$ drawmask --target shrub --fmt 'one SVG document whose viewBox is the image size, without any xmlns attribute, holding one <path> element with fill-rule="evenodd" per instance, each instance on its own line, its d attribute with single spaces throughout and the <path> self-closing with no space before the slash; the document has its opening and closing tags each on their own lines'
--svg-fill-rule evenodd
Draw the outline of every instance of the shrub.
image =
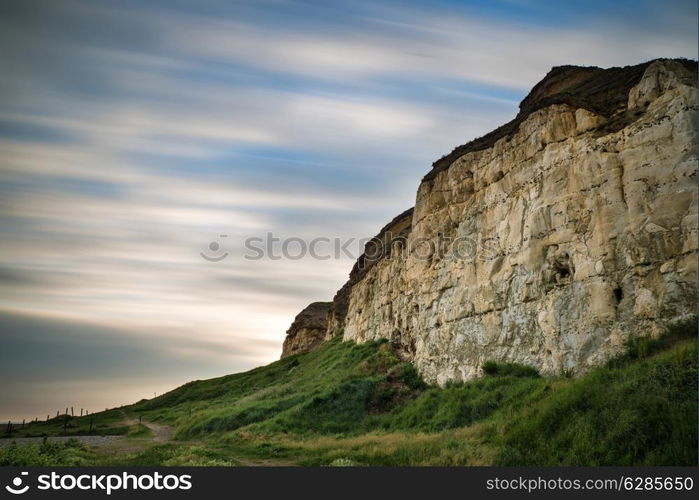
<svg viewBox="0 0 699 500">
<path fill-rule="evenodd" d="M 483 363 L 482 368 L 486 375 L 495 376 L 533 377 L 539 377 L 540 375 L 537 369 L 533 367 L 514 363 L 500 363 L 493 361 L 487 361 Z"/>
<path fill-rule="evenodd" d="M 42 444 L 29 444 L 19 445 L 14 441 L 9 445 L 0 448 L 0 466 L 77 466 L 83 463 L 85 455 L 85 448 L 83 444 L 75 439 L 71 439 L 63 443 L 53 442 L 47 442 L 46 438 Z"/>
<path fill-rule="evenodd" d="M 645 359 L 653 354 L 667 349 L 681 340 L 688 339 L 697 338 L 697 316 L 692 316 L 674 323 L 668 326 L 664 333 L 657 338 L 652 338 L 649 336 L 639 336 L 631 337 L 626 341 L 625 350 L 623 354 L 611 360 L 607 365 L 611 367 L 617 367 L 622 366 L 632 360 L 640 360 Z"/>
<path fill-rule="evenodd" d="M 611 368 L 600 368 L 556 388 L 536 406 L 522 412 L 505 430 L 503 446 L 497 461 L 499 465 L 579 465 L 594 466 L 617 465 L 688 465 L 697 463 L 697 343 L 684 341 L 656 356 Z"/>
</svg>

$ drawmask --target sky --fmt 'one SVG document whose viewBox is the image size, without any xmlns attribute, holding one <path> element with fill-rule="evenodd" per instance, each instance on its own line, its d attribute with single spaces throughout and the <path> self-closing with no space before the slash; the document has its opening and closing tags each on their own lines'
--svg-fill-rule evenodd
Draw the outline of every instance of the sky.
<svg viewBox="0 0 699 500">
<path fill-rule="evenodd" d="M 361 244 L 351 244 L 352 255 L 300 258 L 291 243 L 288 257 L 250 259 L 249 238 L 338 238 L 344 242 L 372 236 L 392 217 L 413 205 L 418 182 L 434 160 L 514 117 L 520 100 L 553 66 L 567 64 L 613 66 L 634 64 L 658 57 L 697 57 L 697 1 L 603 1 L 573 2 L 522 0 L 454 1 L 191 1 L 173 0 L 71 1 L 4 0 L 0 5 L 0 372 L 0 419 L 42 418 L 68 406 L 96 411 L 154 396 L 188 381 L 238 372 L 279 359 L 283 337 L 294 316 L 311 301 L 329 300 L 346 279 Z"/>
</svg>

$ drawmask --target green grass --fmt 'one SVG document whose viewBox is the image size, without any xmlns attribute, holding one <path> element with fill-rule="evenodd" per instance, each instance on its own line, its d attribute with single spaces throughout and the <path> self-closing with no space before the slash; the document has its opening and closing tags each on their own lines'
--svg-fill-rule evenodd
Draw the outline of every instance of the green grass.
<svg viewBox="0 0 699 500">
<path fill-rule="evenodd" d="M 519 417 L 503 425 L 502 449 L 496 462 L 503 465 L 641 465 L 697 465 L 697 340 L 679 341 L 673 346 L 643 360 L 596 370 L 585 376 L 560 387 L 535 405 L 519 413 Z"/>
<path fill-rule="evenodd" d="M 150 438 L 153 434 L 151 430 L 146 426 L 142 424 L 137 424 L 130 427 L 128 431 L 125 435 L 130 438 Z"/>
<path fill-rule="evenodd" d="M 239 462 L 227 456 L 226 452 L 217 450 L 215 446 L 209 444 L 201 445 L 178 443 L 168 443 L 151 446 L 144 450 L 121 455 L 101 457 L 97 459 L 92 459 L 90 465 L 105 466 L 150 466 L 154 464 L 165 466 L 224 466 L 228 467 L 239 465 Z"/>
<path fill-rule="evenodd" d="M 17 425 L 9 436 L 6 431 L 1 437 L 32 437 L 55 436 L 100 435 L 121 435 L 126 434 L 131 430 L 130 426 L 122 425 L 125 415 L 122 409 L 109 410 L 81 417 L 73 417 L 63 414 L 45 421 L 29 422 L 23 428 Z"/>
<path fill-rule="evenodd" d="M 78 441 L 73 438 L 63 443 L 45 442 L 39 444 L 23 445 L 19 446 L 14 442 L 6 446 L 0 447 L 0 466 L 77 466 L 84 465 L 89 455 L 84 446 Z"/>
<path fill-rule="evenodd" d="M 489 362 L 484 365 L 484 378 L 438 387 L 423 383 L 413 366 L 400 360 L 385 340 L 358 345 L 334 339 L 312 353 L 293 356 L 245 373 L 189 383 L 157 398 L 94 416 L 102 430 L 118 428 L 125 415 L 174 426 L 175 441 L 124 453 L 90 459 L 97 465 L 249 465 L 253 464 L 354 465 L 697 465 L 697 352 L 696 323 L 691 321 L 671 327 L 664 337 L 637 339 L 628 344 L 625 354 L 582 376 L 540 376 L 532 367 Z M 151 433 L 144 425 L 126 427 L 127 437 L 145 442 Z M 84 428 L 84 423 L 76 418 L 75 433 Z"/>
<path fill-rule="evenodd" d="M 155 399 L 132 406 L 131 411 L 175 426 L 177 440 L 208 443 L 209 448 L 225 443 L 222 460 L 234 461 L 235 456 L 258 460 L 277 460 L 310 465 L 327 465 L 333 462 L 373 465 L 478 464 L 527 465 L 622 465 L 697 464 L 697 395 L 696 324 L 692 321 L 672 327 L 659 339 L 636 339 L 628 344 L 626 354 L 581 377 L 541 377 L 533 367 L 490 362 L 484 364 L 485 377 L 466 383 L 453 383 L 441 388 L 425 384 L 410 364 L 401 361 L 384 340 L 359 345 L 332 340 L 313 353 L 294 356 L 245 373 L 191 383 Z"/>
<path fill-rule="evenodd" d="M 160 397 L 134 405 L 131 410 L 148 418 L 176 426 L 178 439 L 191 439 L 248 427 L 267 432 L 319 433 L 324 434 L 355 433 L 377 427 L 379 423 L 379 415 L 388 411 L 400 402 L 415 397 L 424 386 L 411 365 L 401 362 L 384 341 L 363 344 L 345 343 L 336 338 L 313 353 L 294 356 L 248 372 L 206 381 L 193 382 Z"/>
<path fill-rule="evenodd" d="M 486 378 L 468 383 L 457 384 L 442 388 L 431 388 L 423 392 L 420 396 L 389 416 L 387 420 L 387 428 L 394 430 L 417 430 L 429 432 L 436 432 L 466 426 L 487 418 L 504 408 L 513 409 L 532 396 L 541 392 L 541 384 L 536 379 L 523 379 L 517 376 L 502 376 L 495 378 Z"/>
</svg>

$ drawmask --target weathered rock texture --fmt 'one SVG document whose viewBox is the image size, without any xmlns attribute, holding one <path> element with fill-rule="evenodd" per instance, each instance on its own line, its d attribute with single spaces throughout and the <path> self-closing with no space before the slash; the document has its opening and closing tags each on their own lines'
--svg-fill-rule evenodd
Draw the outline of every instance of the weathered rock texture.
<svg viewBox="0 0 699 500">
<path fill-rule="evenodd" d="M 330 309 L 326 337 L 342 333 L 345 339 L 360 342 L 383 337 L 391 340 L 428 381 L 442 383 L 450 379 L 465 380 L 479 375 L 484 360 L 526 363 L 549 375 L 567 370 L 578 374 L 620 352 L 629 336 L 658 334 L 668 323 L 695 313 L 697 252 L 696 121 L 697 101 L 696 62 L 681 60 L 657 60 L 639 66 L 612 69 L 564 67 L 553 69 L 522 102 L 518 116 L 510 123 L 438 160 L 419 186 L 415 208 L 392 221 L 373 244 L 383 247 L 377 258 L 370 244 Z"/>
<path fill-rule="evenodd" d="M 332 303 L 326 302 L 316 302 L 309 305 L 296 316 L 293 323 L 287 331 L 287 335 L 283 344 L 283 348 L 281 358 L 300 353 L 308 352 L 317 348 L 325 340 L 328 323 L 327 320 Z"/>
</svg>

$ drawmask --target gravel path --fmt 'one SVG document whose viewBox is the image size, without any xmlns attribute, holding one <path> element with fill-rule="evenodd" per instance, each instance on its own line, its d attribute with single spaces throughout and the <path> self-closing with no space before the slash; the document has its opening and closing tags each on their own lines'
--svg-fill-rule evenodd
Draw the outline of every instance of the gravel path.
<svg viewBox="0 0 699 500">
<path fill-rule="evenodd" d="M 70 439 L 76 439 L 88 446 L 99 446 L 107 444 L 121 438 L 123 436 L 111 435 L 102 436 L 96 435 L 92 435 L 88 436 L 60 436 L 48 437 L 47 440 L 51 442 L 64 442 Z M 26 437 L 22 438 L 0 438 L 0 447 L 6 446 L 10 445 L 14 440 L 18 445 L 29 444 L 42 444 L 44 437 Z"/>
<path fill-rule="evenodd" d="M 124 421 L 124 425 L 132 426 L 138 424 L 142 424 L 151 430 L 152 434 L 152 440 L 155 442 L 165 442 L 171 440 L 173 433 L 173 428 L 170 426 L 159 424 L 145 420 L 140 421 L 134 418 L 130 418 Z"/>
</svg>

